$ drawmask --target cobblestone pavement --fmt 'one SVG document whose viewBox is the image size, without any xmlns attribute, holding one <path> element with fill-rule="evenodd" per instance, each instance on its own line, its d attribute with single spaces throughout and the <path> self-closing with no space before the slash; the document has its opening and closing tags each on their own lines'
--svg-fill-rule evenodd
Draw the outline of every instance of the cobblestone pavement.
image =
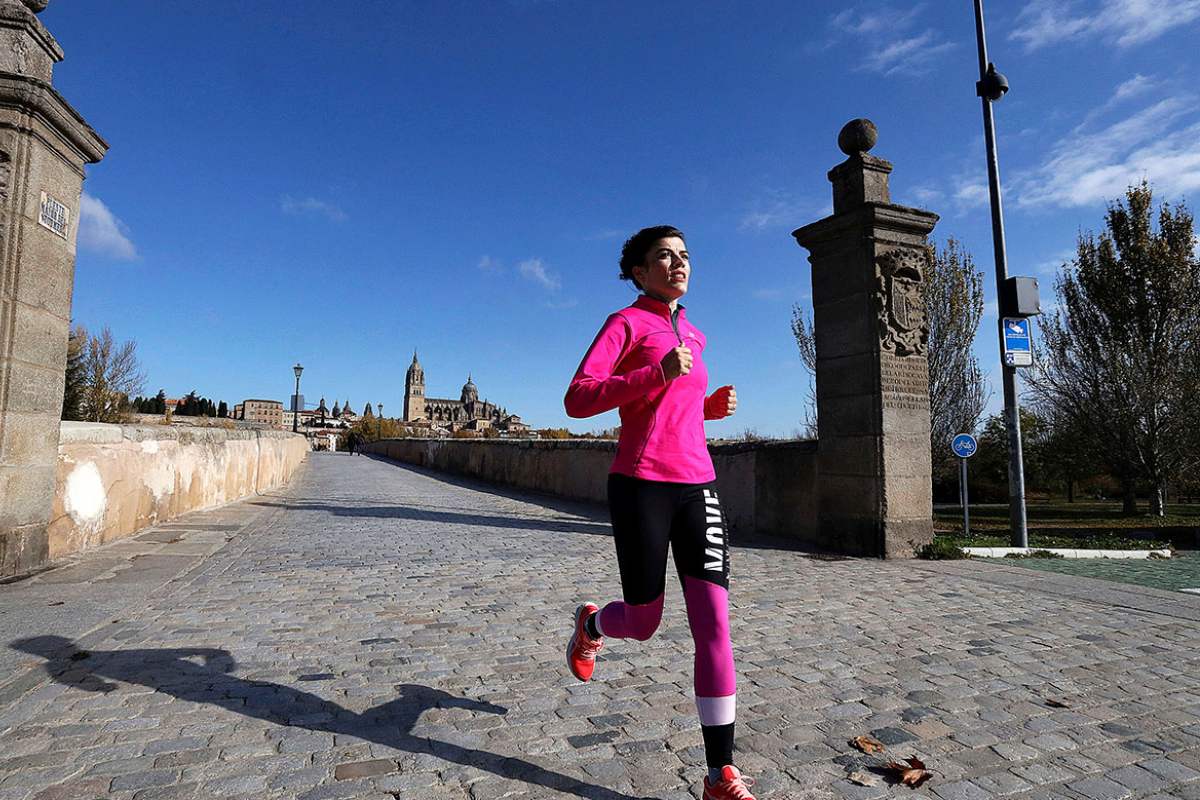
<svg viewBox="0 0 1200 800">
<path fill-rule="evenodd" d="M 1028 568 L 1070 575 L 1076 575 L 1170 590 L 1200 589 L 1200 550 L 1180 550 L 1177 557 L 1168 560 L 1146 559 L 1010 559 L 1009 562 Z"/>
<path fill-rule="evenodd" d="M 98 626 L 83 614 L 87 596 L 73 591 L 63 603 L 82 612 L 51 619 L 18 613 L 51 587 L 57 570 L 0 589 L 6 647 L 18 656 L 0 682 L 0 800 L 116 798 L 587 798 L 601 800 L 696 797 L 704 757 L 692 700 L 690 641 L 678 591 L 670 591 L 663 629 L 648 643 L 610 641 L 591 684 L 575 683 L 562 662 L 571 611 L 580 598 L 609 599 L 619 588 L 602 510 L 448 479 L 366 457 L 316 453 L 287 491 L 175 522 L 163 547 L 197 543 L 192 565 L 144 584 L 117 619 Z M 733 549 L 732 622 L 739 675 L 738 760 L 761 797 L 866 800 L 887 796 L 936 797 L 940 800 L 1200 798 L 1200 597 L 1004 566 L 966 562 L 892 562 L 814 559 L 764 540 L 742 541 Z M 897 757 L 918 756 L 937 773 L 918 789 L 892 785 L 874 771 L 883 759 L 851 750 L 848 739 L 871 732 Z M 863 787 L 847 779 L 854 772 L 877 784 Z"/>
</svg>

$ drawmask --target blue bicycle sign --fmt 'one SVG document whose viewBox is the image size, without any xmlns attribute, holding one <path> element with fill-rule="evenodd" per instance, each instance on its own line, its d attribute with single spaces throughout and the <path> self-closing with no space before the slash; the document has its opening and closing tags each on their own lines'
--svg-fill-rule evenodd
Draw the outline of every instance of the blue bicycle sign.
<svg viewBox="0 0 1200 800">
<path fill-rule="evenodd" d="M 977 451 L 978 447 L 976 439 L 971 434 L 959 434 L 953 440 L 952 445 L 952 449 L 956 456 L 965 459 L 974 455 Z"/>
</svg>

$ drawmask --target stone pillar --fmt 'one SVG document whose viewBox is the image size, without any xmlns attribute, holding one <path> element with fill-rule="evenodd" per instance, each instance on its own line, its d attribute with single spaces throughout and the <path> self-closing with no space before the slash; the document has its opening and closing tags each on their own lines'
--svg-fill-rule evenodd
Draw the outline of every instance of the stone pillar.
<svg viewBox="0 0 1200 800">
<path fill-rule="evenodd" d="M 796 230 L 793 235 L 811 254 L 816 352 L 816 384 L 818 419 L 818 540 L 821 545 L 848 554 L 893 558 L 912 557 L 916 548 L 932 540 L 930 420 L 926 347 L 928 333 L 923 294 L 931 254 L 925 238 L 939 219 L 934 213 L 891 204 L 888 183 L 891 163 L 868 154 L 878 135 L 869 119 L 849 122 L 838 137 L 839 146 L 849 157 L 827 174 L 833 185 L 833 215 Z"/>
<path fill-rule="evenodd" d="M 52 508 L 81 192 L 85 164 L 99 162 L 108 146 L 52 87 L 52 66 L 64 57 L 60 46 L 34 14 L 43 10 L 48 0 L 0 0 L 0 578 L 30 571 L 48 559 L 47 528 Z"/>
</svg>

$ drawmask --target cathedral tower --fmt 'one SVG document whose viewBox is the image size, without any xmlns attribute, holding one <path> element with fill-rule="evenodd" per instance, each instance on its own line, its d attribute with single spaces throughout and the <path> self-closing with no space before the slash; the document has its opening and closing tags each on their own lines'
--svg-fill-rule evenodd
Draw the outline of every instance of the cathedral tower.
<svg viewBox="0 0 1200 800">
<path fill-rule="evenodd" d="M 411 422 L 425 419 L 425 384 L 423 370 L 418 361 L 416 352 L 414 351 L 413 360 L 406 374 L 404 408 L 404 422 Z"/>
</svg>

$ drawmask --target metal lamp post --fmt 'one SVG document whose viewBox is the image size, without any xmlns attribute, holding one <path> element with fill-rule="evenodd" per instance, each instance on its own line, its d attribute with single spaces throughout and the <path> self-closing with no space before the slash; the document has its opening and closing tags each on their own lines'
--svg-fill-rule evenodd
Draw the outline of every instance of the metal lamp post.
<svg viewBox="0 0 1200 800">
<path fill-rule="evenodd" d="M 982 0 L 974 0 L 980 76 L 976 85 L 977 95 L 981 98 L 986 146 L 997 287 L 998 298 L 1002 298 L 1007 277 L 1007 262 L 994 121 L 992 103 L 999 100 L 1009 89 L 1008 80 L 988 61 L 986 44 Z M 1028 539 L 1019 407 L 1016 383 L 1016 367 L 1005 364 L 1001 355 L 1002 365 L 1005 416 L 1009 448 L 1009 487 L 1011 542 L 1014 547 L 1028 547 Z M 1000 342 L 1000 353 L 1004 352 L 1004 333 L 1002 320 L 998 327 Z M 1000 318 L 1004 318 L 1004 309 L 1000 309 Z"/>
<path fill-rule="evenodd" d="M 384 409 L 384 405 L 380 402 L 378 405 L 379 410 L 378 425 L 378 438 L 382 440 L 382 425 Z"/>
<path fill-rule="evenodd" d="M 299 399 L 300 396 L 299 391 L 300 379 L 303 369 L 302 364 L 298 363 L 293 367 L 296 380 L 295 389 L 295 393 L 293 399 L 293 432 L 298 433 Z"/>
</svg>

